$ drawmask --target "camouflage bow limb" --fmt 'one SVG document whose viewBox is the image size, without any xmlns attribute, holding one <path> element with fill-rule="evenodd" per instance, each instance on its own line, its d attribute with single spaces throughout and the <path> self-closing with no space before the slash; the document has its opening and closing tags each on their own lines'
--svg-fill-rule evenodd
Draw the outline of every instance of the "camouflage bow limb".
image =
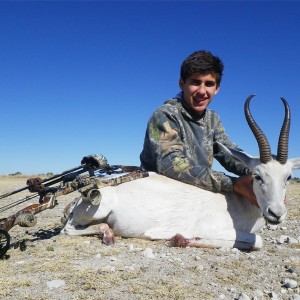
<svg viewBox="0 0 300 300">
<path fill-rule="evenodd" d="M 8 217 L 0 220 L 0 228 L 4 230 L 9 231 L 13 226 L 18 225 L 22 227 L 31 227 L 35 225 L 36 223 L 36 218 L 34 215 L 44 210 L 49 208 L 53 208 L 57 203 L 55 194 L 47 194 L 44 198 L 44 202 L 40 204 L 34 204 L 30 205 Z"/>
</svg>

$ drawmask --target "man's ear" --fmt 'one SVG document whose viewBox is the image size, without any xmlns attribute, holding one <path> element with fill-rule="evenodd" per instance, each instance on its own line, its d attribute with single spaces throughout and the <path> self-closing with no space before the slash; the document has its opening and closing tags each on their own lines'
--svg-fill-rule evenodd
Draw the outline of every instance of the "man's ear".
<svg viewBox="0 0 300 300">
<path fill-rule="evenodd" d="M 217 86 L 215 93 L 215 95 L 219 92 L 220 86 L 221 85 Z"/>
<path fill-rule="evenodd" d="M 180 78 L 179 81 L 179 86 L 182 91 L 183 89 L 184 81 Z"/>
</svg>

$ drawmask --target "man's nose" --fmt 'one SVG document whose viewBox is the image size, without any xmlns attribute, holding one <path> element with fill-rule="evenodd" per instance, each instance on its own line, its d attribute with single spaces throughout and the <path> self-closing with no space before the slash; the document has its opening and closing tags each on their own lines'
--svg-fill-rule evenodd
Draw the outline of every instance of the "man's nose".
<svg viewBox="0 0 300 300">
<path fill-rule="evenodd" d="M 201 86 L 200 84 L 197 90 L 198 93 L 201 94 L 205 94 L 206 93 L 206 89 L 205 85 L 201 84 Z"/>
</svg>

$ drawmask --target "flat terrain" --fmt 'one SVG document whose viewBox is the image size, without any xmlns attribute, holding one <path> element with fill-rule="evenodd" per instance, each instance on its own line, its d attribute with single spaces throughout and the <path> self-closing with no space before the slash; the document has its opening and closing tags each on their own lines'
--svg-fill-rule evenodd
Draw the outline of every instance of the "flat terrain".
<svg viewBox="0 0 300 300">
<path fill-rule="evenodd" d="M 11 238 L 11 248 L 0 262 L 0 299 L 104 299 L 296 299 L 300 300 L 300 184 L 290 184 L 287 196 L 288 217 L 285 222 L 277 226 L 268 226 L 260 233 L 264 242 L 263 250 L 253 252 L 243 252 L 236 249 L 216 249 L 168 248 L 163 241 L 148 241 L 137 239 L 125 239 L 117 237 L 115 247 L 109 247 L 102 244 L 98 237 L 70 237 L 58 234 L 62 226 L 60 220 L 64 207 L 76 196 L 77 192 L 58 198 L 59 204 L 53 209 L 44 211 L 37 215 L 38 221 L 34 227 L 27 228 L 16 226 L 9 231 Z M 0 194 L 25 186 L 26 177 L 2 176 L 0 180 Z M 38 203 L 37 198 L 0 213 L 2 219 L 32 203 Z M 10 197 L 0 200 L 0 208 L 30 193 L 26 191 Z"/>
</svg>

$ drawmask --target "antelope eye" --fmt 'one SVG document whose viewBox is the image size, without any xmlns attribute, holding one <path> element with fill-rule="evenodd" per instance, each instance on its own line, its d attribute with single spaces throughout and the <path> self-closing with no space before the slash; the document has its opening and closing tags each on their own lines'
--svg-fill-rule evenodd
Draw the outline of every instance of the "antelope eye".
<svg viewBox="0 0 300 300">
<path fill-rule="evenodd" d="M 262 181 L 262 179 L 259 175 L 255 175 L 254 178 L 259 181 Z"/>
</svg>

